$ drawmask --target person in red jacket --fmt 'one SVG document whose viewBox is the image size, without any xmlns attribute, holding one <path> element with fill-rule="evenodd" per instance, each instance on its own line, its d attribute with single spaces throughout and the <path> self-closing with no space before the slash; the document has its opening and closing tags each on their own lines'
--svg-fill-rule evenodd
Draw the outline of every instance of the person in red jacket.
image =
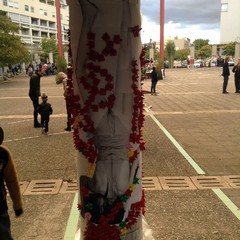
<svg viewBox="0 0 240 240">
<path fill-rule="evenodd" d="M 18 179 L 15 167 L 11 154 L 7 147 L 3 146 L 2 144 L 4 137 L 4 131 L 0 126 L 0 240 L 12 240 L 11 229 L 11 225 L 10 218 L 8 212 L 7 197 L 7 193 L 5 185 L 6 184 L 8 190 L 13 203 L 13 207 L 16 217 L 20 216 L 23 212 L 23 208 L 22 201 Z"/>
</svg>

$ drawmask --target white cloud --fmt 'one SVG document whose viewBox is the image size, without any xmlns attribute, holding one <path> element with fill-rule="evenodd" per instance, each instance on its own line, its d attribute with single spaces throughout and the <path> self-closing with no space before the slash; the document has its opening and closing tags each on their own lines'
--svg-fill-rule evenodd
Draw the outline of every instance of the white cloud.
<svg viewBox="0 0 240 240">
<path fill-rule="evenodd" d="M 208 29 L 204 30 L 202 29 L 197 25 L 190 25 L 185 27 L 181 27 L 179 23 L 167 22 L 169 23 L 165 23 L 164 30 L 164 32 L 165 38 L 179 36 L 177 37 L 182 38 L 186 37 L 189 38 L 192 42 L 196 39 L 210 39 L 209 44 L 219 43 L 220 39 L 220 34 L 218 30 L 214 30 Z M 160 26 L 153 22 L 150 22 L 144 15 L 142 18 L 142 30 L 141 34 L 142 42 L 147 44 L 150 40 L 158 42 L 160 39 Z"/>
<path fill-rule="evenodd" d="M 219 28 L 220 22 L 220 10 L 221 0 L 200 0 L 196 1 L 192 0 L 181 0 L 181 2 L 178 0 L 165 0 L 165 23 L 164 32 L 165 38 L 169 36 L 188 37 L 192 42 L 196 39 L 200 38 L 205 39 L 209 39 L 210 43 L 219 43 L 220 39 L 220 32 Z M 149 42 L 150 38 L 154 41 L 159 41 L 160 37 L 160 0 L 141 0 L 142 20 L 142 35 L 141 33 L 143 43 Z"/>
</svg>

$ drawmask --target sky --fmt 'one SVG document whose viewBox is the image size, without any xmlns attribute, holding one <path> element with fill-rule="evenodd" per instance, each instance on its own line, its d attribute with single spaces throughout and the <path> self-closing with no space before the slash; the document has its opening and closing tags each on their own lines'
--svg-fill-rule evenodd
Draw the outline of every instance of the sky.
<svg viewBox="0 0 240 240">
<path fill-rule="evenodd" d="M 165 38 L 178 36 L 180 38 L 188 37 L 192 42 L 196 39 L 209 39 L 209 44 L 220 43 L 220 20 L 221 0 L 165 0 L 165 15 L 164 36 Z M 148 43 L 151 38 L 153 42 L 154 41 L 159 42 L 160 38 L 160 0 L 141 0 L 142 28 L 141 37 L 143 43 Z"/>
</svg>

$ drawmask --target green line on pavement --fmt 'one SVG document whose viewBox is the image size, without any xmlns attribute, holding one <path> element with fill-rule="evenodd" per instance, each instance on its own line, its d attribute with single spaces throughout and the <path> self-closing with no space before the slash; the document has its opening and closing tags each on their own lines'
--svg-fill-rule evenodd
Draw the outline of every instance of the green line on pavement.
<svg viewBox="0 0 240 240">
<path fill-rule="evenodd" d="M 79 212 L 77 208 L 78 200 L 78 194 L 76 193 L 74 198 L 71 210 L 69 217 L 67 226 L 64 237 L 64 240 L 74 240 L 77 229 L 79 216 Z"/>
<path fill-rule="evenodd" d="M 158 120 L 154 115 L 150 113 L 150 116 L 153 120 L 165 134 L 168 138 L 174 145 L 178 150 L 185 158 L 189 163 L 195 170 L 199 175 L 204 175 L 206 174 L 200 167 L 191 157 L 182 147 L 173 137 L 167 130 Z"/>
<path fill-rule="evenodd" d="M 240 210 L 226 195 L 219 189 L 212 189 L 212 190 L 221 200 L 228 208 L 238 219 L 239 221 L 240 219 Z"/>
</svg>

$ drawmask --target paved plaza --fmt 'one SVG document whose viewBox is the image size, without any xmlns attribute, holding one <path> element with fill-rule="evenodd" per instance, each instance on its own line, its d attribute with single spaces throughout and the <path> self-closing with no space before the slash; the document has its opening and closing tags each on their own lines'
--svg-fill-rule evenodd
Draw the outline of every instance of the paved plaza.
<svg viewBox="0 0 240 240">
<path fill-rule="evenodd" d="M 167 69 L 165 79 L 158 82 L 157 87 L 158 96 L 153 96 L 149 93 L 151 82 L 148 78 L 143 83 L 145 110 L 145 122 L 143 131 L 146 149 L 143 153 L 143 168 L 144 176 L 143 183 L 146 199 L 146 221 L 152 231 L 155 240 L 240 240 L 240 129 L 240 94 L 235 94 L 233 75 L 230 76 L 228 90 L 230 94 L 222 94 L 222 85 L 221 68 L 200 68 L 198 69 Z M 41 89 L 48 94 L 49 101 L 53 107 L 53 113 L 51 117 L 49 135 L 42 135 L 40 130 L 33 128 L 32 111 L 32 106 L 28 96 L 29 77 L 22 75 L 0 83 L 0 123 L 6 134 L 4 144 L 11 150 L 16 163 L 24 201 L 24 214 L 19 218 L 15 218 L 9 201 L 9 209 L 12 221 L 12 230 L 15 240 L 72 240 L 77 227 L 76 192 L 76 165 L 77 153 L 73 145 L 72 133 L 64 132 L 66 125 L 66 113 L 62 85 L 56 85 L 54 76 L 43 77 L 41 81 Z"/>
</svg>

